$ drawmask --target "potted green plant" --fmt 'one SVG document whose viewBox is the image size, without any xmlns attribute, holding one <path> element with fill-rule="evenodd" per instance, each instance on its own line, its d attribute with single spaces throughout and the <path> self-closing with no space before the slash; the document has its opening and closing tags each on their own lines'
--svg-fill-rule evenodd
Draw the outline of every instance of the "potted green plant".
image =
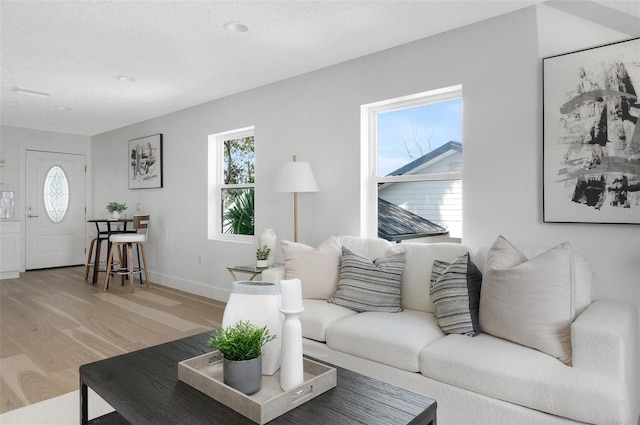
<svg viewBox="0 0 640 425">
<path fill-rule="evenodd" d="M 114 219 L 119 219 L 122 212 L 127 209 L 126 203 L 111 202 L 107 204 L 106 208 L 109 213 L 111 213 L 111 218 Z"/>
<path fill-rule="evenodd" d="M 261 248 L 258 248 L 256 252 L 256 256 L 257 260 L 256 267 L 260 268 L 264 268 L 268 267 L 269 261 L 268 263 L 268 259 L 270 252 L 270 248 L 266 245 Z"/>
<path fill-rule="evenodd" d="M 247 321 L 241 320 L 232 325 L 216 330 L 213 337 L 209 339 L 208 346 L 219 350 L 223 355 L 223 379 L 224 383 L 248 395 L 258 392 L 262 386 L 262 347 L 268 342 L 276 338 L 270 334 L 267 326 L 259 328 Z"/>
</svg>

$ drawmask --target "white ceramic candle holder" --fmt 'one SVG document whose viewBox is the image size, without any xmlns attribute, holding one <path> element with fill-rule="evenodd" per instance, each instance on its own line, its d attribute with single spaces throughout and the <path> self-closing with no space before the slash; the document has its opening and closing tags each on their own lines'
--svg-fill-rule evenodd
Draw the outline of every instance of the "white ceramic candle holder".
<svg viewBox="0 0 640 425">
<path fill-rule="evenodd" d="M 287 391 L 303 384 L 304 382 L 302 340 L 302 334 L 299 316 L 304 310 L 301 292 L 301 283 L 300 279 L 291 279 L 289 280 L 281 280 L 280 285 L 282 301 L 280 310 L 285 316 L 282 325 L 282 343 L 281 350 L 282 356 L 280 376 L 280 385 L 283 390 Z"/>
<path fill-rule="evenodd" d="M 287 391 L 304 384 L 302 337 L 301 325 L 299 315 L 303 312 L 304 308 L 294 311 L 279 309 L 285 316 L 282 326 L 282 332 L 281 336 L 282 340 L 280 378 L 280 385 L 283 391 Z"/>
</svg>

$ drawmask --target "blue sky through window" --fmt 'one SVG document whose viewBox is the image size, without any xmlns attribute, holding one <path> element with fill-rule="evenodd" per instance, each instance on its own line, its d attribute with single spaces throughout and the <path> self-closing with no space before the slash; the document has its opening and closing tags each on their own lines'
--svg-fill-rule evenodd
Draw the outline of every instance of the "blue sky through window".
<svg viewBox="0 0 640 425">
<path fill-rule="evenodd" d="M 450 141 L 457 141 L 462 143 L 462 99 L 455 100 L 386 112 L 378 114 L 378 176 L 384 176 L 423 155 Z"/>
</svg>

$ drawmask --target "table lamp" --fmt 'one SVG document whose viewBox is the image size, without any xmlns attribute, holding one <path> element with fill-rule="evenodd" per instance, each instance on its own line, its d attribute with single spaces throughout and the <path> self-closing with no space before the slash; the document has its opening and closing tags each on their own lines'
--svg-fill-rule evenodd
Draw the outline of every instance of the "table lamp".
<svg viewBox="0 0 640 425">
<path fill-rule="evenodd" d="M 285 163 L 281 168 L 276 179 L 273 190 L 275 192 L 292 192 L 294 203 L 294 242 L 298 242 L 298 223 L 297 194 L 300 192 L 318 192 L 319 189 L 309 163 L 305 162 L 297 162 L 296 155 L 293 155 L 293 161 Z"/>
</svg>

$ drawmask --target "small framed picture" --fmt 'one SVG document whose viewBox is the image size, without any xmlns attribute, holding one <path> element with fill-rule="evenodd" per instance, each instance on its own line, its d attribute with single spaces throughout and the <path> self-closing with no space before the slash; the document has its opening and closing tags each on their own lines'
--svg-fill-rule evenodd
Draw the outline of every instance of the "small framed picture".
<svg viewBox="0 0 640 425">
<path fill-rule="evenodd" d="M 543 213 L 545 222 L 640 224 L 640 104 L 638 97 L 640 90 L 640 38 L 629 40 L 551 57 L 543 59 L 544 96 L 543 105 L 544 134 L 543 147 Z"/>
<path fill-rule="evenodd" d="M 128 185 L 129 189 L 163 188 L 163 138 L 162 134 L 156 134 L 146 137 L 130 140 L 128 144 L 128 150 L 129 154 L 128 161 Z"/>
</svg>

